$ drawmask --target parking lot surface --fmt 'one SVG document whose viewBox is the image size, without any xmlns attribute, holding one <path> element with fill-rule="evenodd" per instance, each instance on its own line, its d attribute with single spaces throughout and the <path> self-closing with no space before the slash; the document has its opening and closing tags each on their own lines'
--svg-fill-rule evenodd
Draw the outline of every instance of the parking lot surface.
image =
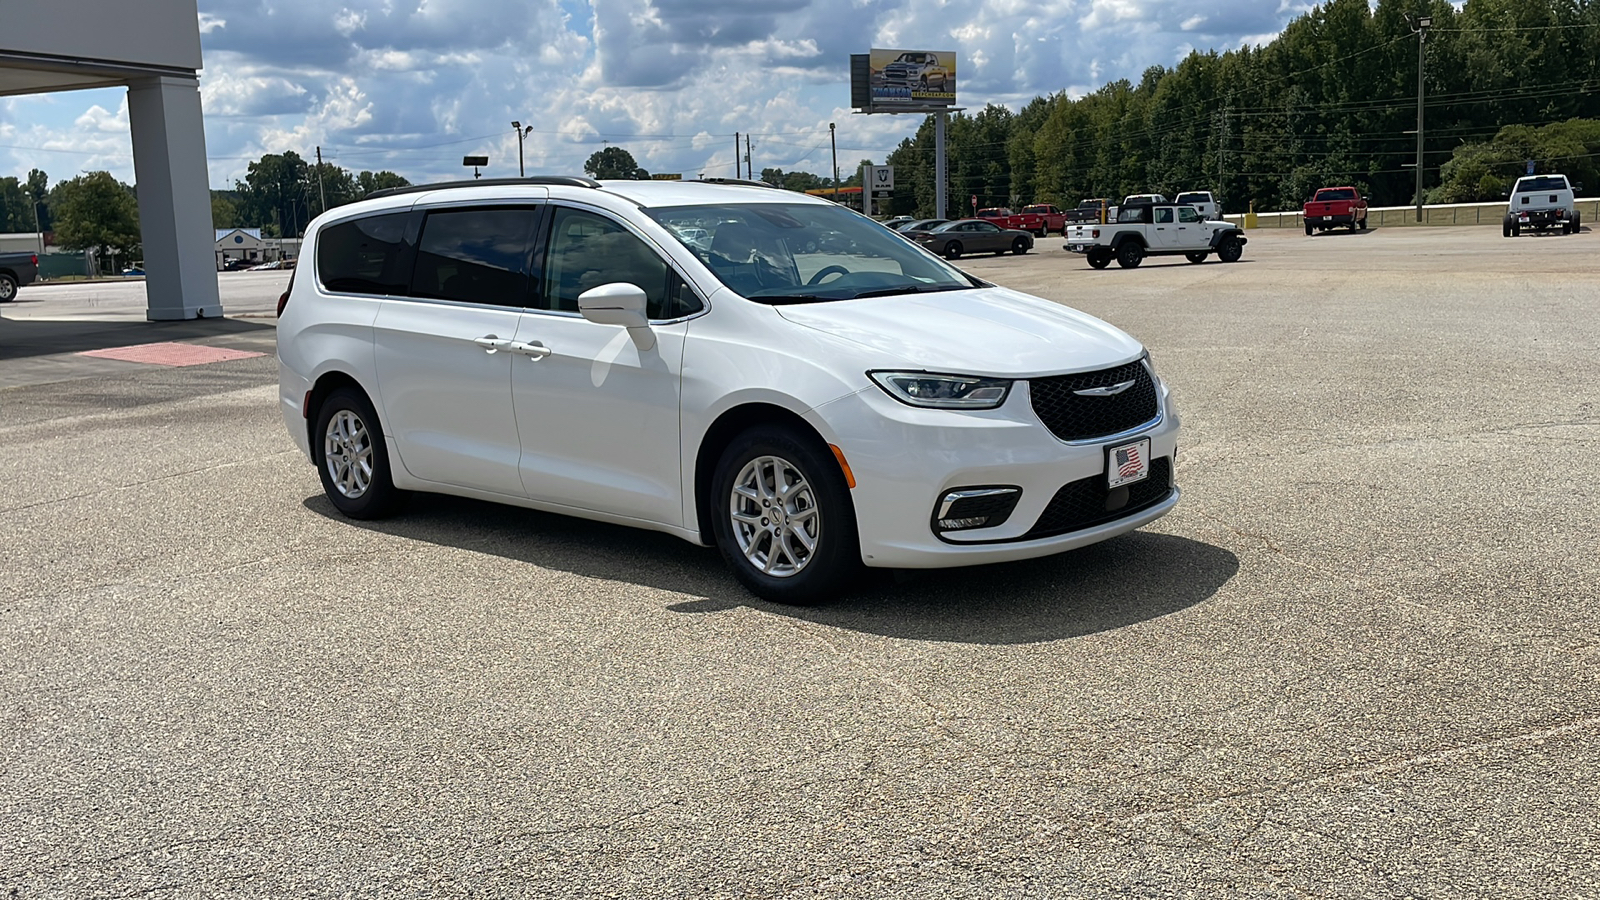
<svg viewBox="0 0 1600 900">
<path fill-rule="evenodd" d="M 1151 258 L 1139 269 L 1094 271 L 1051 237 L 1029 256 L 962 259 L 969 272 L 1106 317 L 1147 343 L 1184 416 L 1177 511 L 1141 531 L 1049 560 L 865 580 L 858 594 L 815 610 L 772 606 L 745 595 L 712 552 L 660 535 L 469 501 L 420 495 L 400 518 L 362 524 L 337 517 L 279 420 L 270 319 L 148 324 L 52 312 L 40 287 L 0 317 L 0 897 L 435 896 L 512 897 L 1595 897 L 1600 879 L 1599 463 L 1600 234 L 1502 239 L 1497 229 L 1412 228 L 1319 236 L 1254 231 L 1239 264 Z M 269 354 L 184 368 L 78 356 L 84 350 L 168 340 Z"/>
</svg>

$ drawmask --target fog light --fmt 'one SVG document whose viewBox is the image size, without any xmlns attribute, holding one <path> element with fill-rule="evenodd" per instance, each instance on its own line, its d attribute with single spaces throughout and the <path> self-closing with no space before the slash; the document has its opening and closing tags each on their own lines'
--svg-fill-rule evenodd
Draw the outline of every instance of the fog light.
<svg viewBox="0 0 1600 900">
<path fill-rule="evenodd" d="M 1012 486 L 973 486 L 948 491 L 942 495 L 931 519 L 932 528 L 937 533 L 983 528 L 990 528 L 1003 524 L 1009 517 L 1020 499 L 1022 489 Z"/>
</svg>

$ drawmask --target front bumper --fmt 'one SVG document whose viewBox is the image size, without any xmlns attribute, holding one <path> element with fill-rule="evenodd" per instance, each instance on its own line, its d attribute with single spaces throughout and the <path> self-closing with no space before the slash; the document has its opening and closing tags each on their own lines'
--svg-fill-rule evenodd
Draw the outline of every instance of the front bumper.
<svg viewBox="0 0 1600 900">
<path fill-rule="evenodd" d="M 830 442 L 841 448 L 857 480 L 852 492 L 864 564 L 877 567 L 934 568 L 1020 560 L 1059 553 L 1125 533 L 1163 516 L 1175 506 L 1179 493 L 1175 485 L 1154 502 L 1119 518 L 1047 537 L 1029 538 L 1057 492 L 1069 483 L 1106 476 L 1107 448 L 1149 437 L 1151 461 L 1165 459 L 1169 472 L 1176 453 L 1179 423 L 1164 383 L 1159 384 L 1158 419 L 1144 427 L 1090 443 L 1066 443 L 1053 436 L 1033 411 L 1027 381 L 1018 381 L 1000 409 L 981 411 L 919 409 L 898 402 L 872 387 L 814 409 L 806 417 Z M 999 526 L 936 534 L 930 521 L 932 512 L 946 492 L 984 485 L 1017 486 L 1022 494 L 1010 516 Z"/>
</svg>

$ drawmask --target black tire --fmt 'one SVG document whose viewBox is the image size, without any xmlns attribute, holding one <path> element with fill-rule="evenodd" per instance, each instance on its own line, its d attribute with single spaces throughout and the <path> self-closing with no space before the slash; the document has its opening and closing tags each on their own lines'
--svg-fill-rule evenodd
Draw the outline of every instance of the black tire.
<svg viewBox="0 0 1600 900">
<path fill-rule="evenodd" d="M 313 456 L 327 497 L 341 514 L 354 519 L 376 519 L 393 513 L 408 495 L 394 487 L 385 443 L 377 415 L 369 399 L 358 389 L 343 386 L 324 398 L 316 414 L 316 426 L 311 436 Z M 364 454 L 368 465 L 365 488 L 361 487 L 361 458 Z M 333 428 L 336 417 L 341 419 L 338 429 Z M 330 451 L 339 451 L 330 461 Z"/>
<path fill-rule="evenodd" d="M 1503 223 L 1502 229 L 1503 237 L 1508 238 L 1513 236 L 1512 226 L 1507 223 Z"/>
<path fill-rule="evenodd" d="M 1305 232 L 1306 236 L 1312 236 L 1313 232 L 1313 226 L 1309 223 L 1305 223 Z"/>
<path fill-rule="evenodd" d="M 1120 267 L 1127 269 L 1136 268 L 1141 264 L 1145 255 L 1144 248 L 1136 242 L 1130 240 L 1123 243 L 1116 251 L 1116 258 Z"/>
<path fill-rule="evenodd" d="M 1511 236 L 1516 237 L 1520 236 L 1520 222 L 1514 222 L 1511 227 Z"/>
<path fill-rule="evenodd" d="M 1365 231 L 1368 226 L 1366 217 L 1363 217 L 1359 223 L 1360 230 Z"/>
<path fill-rule="evenodd" d="M 13 301 L 16 298 L 18 290 L 18 285 L 16 279 L 7 273 L 0 273 L 0 303 Z"/>
<path fill-rule="evenodd" d="M 1352 233 L 1358 231 L 1361 227 L 1361 226 L 1358 220 L 1353 219 L 1349 226 Z"/>
<path fill-rule="evenodd" d="M 1014 240 L 1011 248 L 1011 252 L 1016 255 L 1022 255 L 1027 253 L 1031 246 L 1026 239 L 1019 237 Z"/>
<path fill-rule="evenodd" d="M 1572 221 L 1572 230 L 1574 234 L 1581 232 L 1581 214 L 1574 210 Z"/>
<path fill-rule="evenodd" d="M 962 244 L 958 241 L 951 241 L 944 246 L 943 251 L 943 255 L 948 259 L 954 260 L 960 258 L 964 249 Z"/>
<path fill-rule="evenodd" d="M 1109 250 L 1100 249 L 1087 252 L 1087 261 L 1090 266 L 1095 269 L 1105 269 L 1113 257 Z"/>
<path fill-rule="evenodd" d="M 840 464 L 818 437 L 781 425 L 762 425 L 747 430 L 734 439 L 722 453 L 713 476 L 710 503 L 715 543 L 735 576 L 752 594 L 776 602 L 806 606 L 831 599 L 847 588 L 863 567 L 853 505 Z M 773 508 L 773 499 L 763 499 L 761 508 L 747 492 L 739 491 L 740 503 L 752 520 L 737 534 L 733 518 L 736 488 L 753 482 L 775 488 L 779 476 L 792 488 L 803 483 L 806 489 Z M 787 526 L 790 534 L 806 533 L 813 544 L 810 550 L 786 535 L 780 540 L 776 529 Z M 795 528 L 787 516 L 809 511 L 810 515 Z M 783 526 L 767 515 L 784 508 Z M 793 568 L 788 574 L 769 574 L 769 569 Z"/>
<path fill-rule="evenodd" d="M 1195 252 L 1185 254 L 1185 258 L 1191 263 L 1197 264 L 1205 262 L 1209 252 Z"/>
<path fill-rule="evenodd" d="M 1217 247 L 1217 254 L 1220 261 L 1230 263 L 1238 261 L 1242 255 L 1242 246 L 1235 236 L 1230 235 L 1221 239 Z"/>
</svg>

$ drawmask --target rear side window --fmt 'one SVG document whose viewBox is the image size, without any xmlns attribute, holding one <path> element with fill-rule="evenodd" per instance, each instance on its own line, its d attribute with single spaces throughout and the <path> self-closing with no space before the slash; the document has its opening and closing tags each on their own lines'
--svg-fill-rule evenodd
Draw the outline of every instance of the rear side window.
<svg viewBox="0 0 1600 900">
<path fill-rule="evenodd" d="M 394 295 L 403 295 L 407 292 L 408 247 L 405 241 L 406 224 L 410 213 L 402 212 L 340 222 L 321 229 L 317 240 L 316 261 L 318 278 L 325 289 L 338 292 Z"/>
<path fill-rule="evenodd" d="M 410 295 L 499 306 L 524 306 L 527 300 L 530 245 L 537 210 L 530 208 L 472 208 L 429 213 L 422 226 L 414 272 L 410 284 Z"/>
<path fill-rule="evenodd" d="M 643 241 L 609 218 L 573 208 L 557 208 L 554 214 L 548 253 L 545 258 L 545 298 L 548 309 L 577 312 L 579 294 L 601 285 L 618 282 L 632 283 L 645 291 L 647 298 L 647 317 L 654 320 L 677 318 L 699 310 L 700 301 L 661 257 Z"/>
</svg>

